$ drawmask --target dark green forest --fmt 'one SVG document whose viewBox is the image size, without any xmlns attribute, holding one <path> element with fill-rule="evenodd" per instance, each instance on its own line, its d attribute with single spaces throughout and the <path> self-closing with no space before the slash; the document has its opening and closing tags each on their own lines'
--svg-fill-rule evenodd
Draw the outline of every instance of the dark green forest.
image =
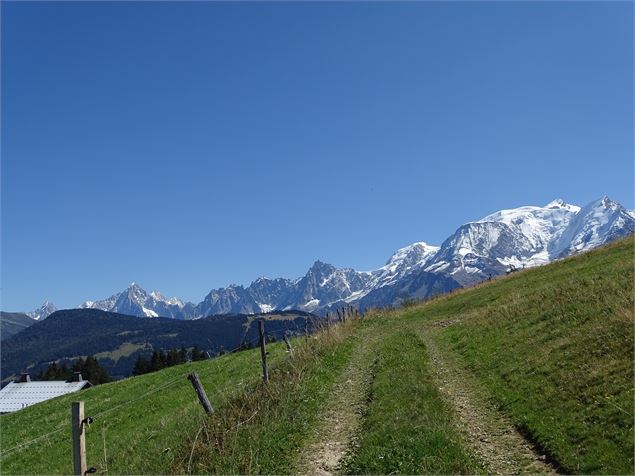
<svg viewBox="0 0 635 476">
<path fill-rule="evenodd" d="M 59 363 L 57 362 L 52 362 L 45 371 L 41 372 L 35 376 L 35 380 L 63 380 L 70 381 L 75 371 L 81 373 L 82 379 L 90 381 L 94 385 L 110 382 L 112 379 L 106 370 L 102 367 L 97 359 L 93 356 L 87 356 L 85 359 L 81 357 L 74 362 L 70 368 L 66 362 Z"/>
</svg>

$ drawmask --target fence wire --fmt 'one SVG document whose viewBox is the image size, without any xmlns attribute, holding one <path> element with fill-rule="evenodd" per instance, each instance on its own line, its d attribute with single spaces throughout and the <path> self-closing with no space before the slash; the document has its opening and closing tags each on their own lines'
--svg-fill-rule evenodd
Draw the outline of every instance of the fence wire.
<svg viewBox="0 0 635 476">
<path fill-rule="evenodd" d="M 165 390 L 183 381 L 184 374 L 180 374 L 164 383 L 152 388 L 138 397 L 129 400 L 116 405 L 91 416 L 95 421 L 114 411 L 126 406 L 147 398 L 151 395 L 161 390 Z M 243 340 L 240 345 L 231 350 L 227 351 L 223 354 L 209 359 L 213 365 L 208 368 L 202 369 L 198 371 L 199 375 L 208 375 L 214 371 L 218 370 L 220 366 L 220 360 L 240 350 L 248 350 L 260 342 L 260 336 L 248 341 Z M 27 448 L 34 444 L 69 428 L 66 423 L 52 431 L 25 442 L 19 444 L 0 452 L 0 458 L 3 458 L 16 451 Z M 279 340 L 280 336 L 275 334 L 285 334 L 289 330 L 282 330 L 265 333 L 264 338 L 273 337 Z M 228 390 L 218 389 L 211 397 L 225 396 Z M 315 326 L 313 322 L 311 327 L 315 330 Z"/>
</svg>

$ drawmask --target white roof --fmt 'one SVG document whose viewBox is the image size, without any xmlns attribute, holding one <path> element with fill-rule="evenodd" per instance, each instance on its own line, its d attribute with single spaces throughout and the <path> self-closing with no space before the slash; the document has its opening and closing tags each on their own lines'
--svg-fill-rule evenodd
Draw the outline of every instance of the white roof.
<svg viewBox="0 0 635 476">
<path fill-rule="evenodd" d="M 37 381 L 17 383 L 11 382 L 0 390 L 0 413 L 13 412 L 37 403 L 80 390 L 91 383 L 88 380 L 77 382 L 55 381 Z"/>
</svg>

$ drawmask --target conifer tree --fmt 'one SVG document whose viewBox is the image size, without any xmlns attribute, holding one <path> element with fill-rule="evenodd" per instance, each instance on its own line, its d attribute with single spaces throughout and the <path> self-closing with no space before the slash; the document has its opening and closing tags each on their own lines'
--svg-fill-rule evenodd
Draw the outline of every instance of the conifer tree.
<svg viewBox="0 0 635 476">
<path fill-rule="evenodd" d="M 139 355 L 133 369 L 133 375 L 141 375 L 150 372 L 150 363 L 143 355 Z"/>
</svg>

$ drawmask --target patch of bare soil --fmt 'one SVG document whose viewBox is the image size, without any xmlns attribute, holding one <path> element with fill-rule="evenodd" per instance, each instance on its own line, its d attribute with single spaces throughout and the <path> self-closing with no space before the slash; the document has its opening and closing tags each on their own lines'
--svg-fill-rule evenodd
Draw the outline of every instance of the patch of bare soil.
<svg viewBox="0 0 635 476">
<path fill-rule="evenodd" d="M 440 351 L 428 334 L 429 330 L 423 330 L 418 333 L 425 344 L 433 364 L 433 368 L 439 389 L 453 405 L 459 417 L 461 429 L 466 436 L 467 441 L 491 474 L 555 474 L 556 470 L 546 460 L 546 456 L 539 454 L 515 427 L 507 417 L 499 412 L 475 386 L 469 373 L 459 367 L 452 357 Z"/>
</svg>

